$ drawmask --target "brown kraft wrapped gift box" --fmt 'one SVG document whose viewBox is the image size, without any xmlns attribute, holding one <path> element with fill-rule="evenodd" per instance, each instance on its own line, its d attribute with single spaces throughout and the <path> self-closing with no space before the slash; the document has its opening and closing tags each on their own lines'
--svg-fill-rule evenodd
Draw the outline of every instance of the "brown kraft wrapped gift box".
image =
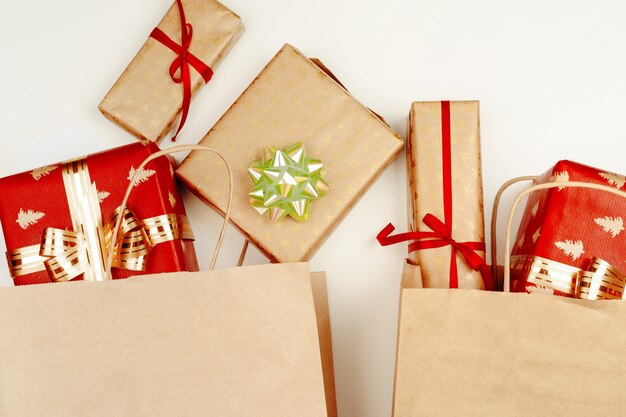
<svg viewBox="0 0 626 417">
<path fill-rule="evenodd" d="M 481 163 L 479 109 L 479 101 L 457 101 L 445 102 L 414 102 L 410 110 L 407 150 L 408 181 L 410 190 L 409 207 L 409 228 L 413 231 L 430 231 L 423 223 L 424 216 L 431 214 L 446 224 L 451 219 L 451 235 L 457 242 L 473 242 L 484 243 L 484 218 Z M 451 246 L 411 251 L 411 261 L 421 266 L 424 288 L 452 288 L 450 280 Z M 472 270 L 458 252 L 455 262 L 458 270 L 458 288 L 486 289 L 480 272 Z M 444 130 L 447 130 L 449 149 L 451 188 L 449 198 L 450 210 L 446 213 L 444 194 L 444 141 Z M 476 251 L 484 259 L 484 251 Z"/>
<path fill-rule="evenodd" d="M 152 37 L 148 37 L 145 43 L 100 104 L 99 109 L 109 119 L 140 139 L 158 142 L 169 132 L 182 110 L 183 90 L 182 84 L 174 82 L 170 74 L 170 65 L 178 57 L 176 53 Z M 189 52 L 214 71 L 242 34 L 244 29 L 239 17 L 216 0 L 182 0 L 186 20 L 193 28 Z M 181 45 L 181 23 L 178 7 L 175 2 L 158 25 L 159 29 L 178 45 Z M 205 83 L 201 74 L 191 66 L 190 71 L 191 92 L 194 96 Z"/>
<path fill-rule="evenodd" d="M 214 148 L 223 153 L 233 167 L 236 187 L 231 220 L 245 236 L 274 262 L 307 261 L 388 164 L 394 160 L 402 148 L 403 142 L 382 120 L 360 103 L 318 62 L 309 59 L 290 45 L 285 45 L 200 143 Z M 260 216 L 250 204 L 248 194 L 254 186 L 247 172 L 250 163 L 259 159 L 265 147 L 272 146 L 283 150 L 295 142 L 302 142 L 308 155 L 323 162 L 326 172 L 324 177 L 330 188 L 330 192 L 312 203 L 310 220 L 301 223 L 289 218 L 274 223 L 266 216 Z M 218 174 L 219 169 L 212 159 L 199 153 L 192 153 L 181 165 L 176 173 L 190 189 L 220 212 L 224 212 L 227 200 L 227 186 Z"/>
</svg>

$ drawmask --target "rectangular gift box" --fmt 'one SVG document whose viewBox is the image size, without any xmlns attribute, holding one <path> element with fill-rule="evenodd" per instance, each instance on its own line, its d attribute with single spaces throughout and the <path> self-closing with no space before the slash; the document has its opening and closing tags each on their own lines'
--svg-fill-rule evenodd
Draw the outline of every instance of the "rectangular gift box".
<svg viewBox="0 0 626 417">
<path fill-rule="evenodd" d="M 231 217 L 232 223 L 273 262 L 295 262 L 308 260 L 384 169 L 400 152 L 404 142 L 382 120 L 352 97 L 318 61 L 310 60 L 290 45 L 285 45 L 204 138 L 201 143 L 222 152 L 233 167 L 236 187 Z M 296 142 L 302 142 L 306 153 L 309 157 L 321 160 L 325 170 L 324 178 L 330 189 L 328 193 L 312 202 L 309 221 L 298 222 L 289 217 L 273 222 L 267 214 L 262 216 L 251 206 L 249 192 L 255 187 L 248 173 L 249 164 L 260 159 L 266 146 L 284 150 Z M 177 174 L 190 189 L 220 212 L 224 213 L 227 200 L 227 186 L 217 174 L 220 166 L 208 156 L 193 152 L 179 167 Z"/>
<path fill-rule="evenodd" d="M 474 247 L 480 244 L 484 245 L 484 219 L 480 140 L 479 101 L 413 102 L 410 112 L 407 142 L 407 161 L 409 193 L 409 229 L 414 232 L 434 232 L 424 221 L 426 215 L 432 215 L 450 232 L 451 238 L 458 242 L 469 242 Z M 452 256 L 452 246 L 441 242 L 442 246 L 433 246 L 411 251 L 410 260 L 421 267 L 424 288 L 449 288 L 486 289 L 482 274 L 472 269 L 457 250 L 456 257 Z M 458 283 L 453 282 L 451 267 L 456 263 Z M 473 249 L 484 261 L 485 251 Z"/>
<path fill-rule="evenodd" d="M 620 282 L 623 290 L 623 274 L 626 270 L 626 234 L 624 230 L 624 214 L 626 210 L 626 199 L 605 191 L 581 188 L 559 187 L 532 193 L 529 197 L 512 252 L 511 289 L 520 292 L 544 292 L 567 296 L 580 296 L 578 285 L 585 292 L 584 276 L 579 275 L 590 273 L 602 265 Z M 534 184 L 580 182 L 604 185 L 623 191 L 626 184 L 625 176 L 601 170 L 570 161 L 561 161 L 535 180 Z M 605 290 L 610 293 L 612 284 L 607 284 Z M 604 298 L 614 298 L 609 294 L 604 294 Z M 584 293 L 581 298 L 589 298 Z"/>
<path fill-rule="evenodd" d="M 0 219 L 6 243 L 9 266 L 15 285 L 20 285 L 84 279 L 94 281 L 106 280 L 104 269 L 108 245 L 116 211 L 122 201 L 132 176 L 144 160 L 159 149 L 155 143 L 137 143 L 62 163 L 51 165 L 0 179 Z M 116 279 L 139 274 L 198 270 L 192 235 L 174 175 L 173 160 L 167 157 L 160 157 L 149 163 L 141 172 L 131 193 L 120 236 L 124 239 L 118 242 L 112 276 Z"/>
<path fill-rule="evenodd" d="M 183 84 L 174 82 L 170 73 L 170 66 L 178 59 L 178 55 L 171 49 L 150 36 L 131 62 L 121 75 L 99 106 L 100 111 L 109 119 L 140 139 L 158 142 L 169 132 L 182 110 L 183 92 Z M 214 71 L 245 30 L 238 16 L 216 0 L 183 0 L 182 4 L 187 23 L 192 27 L 191 41 L 188 52 Z M 181 46 L 181 22 L 178 6 L 175 1 L 157 27 L 177 45 Z M 194 96 L 205 83 L 203 76 L 191 64 L 190 69 L 190 80 L 191 92 Z M 178 76 L 182 70 L 178 69 Z"/>
</svg>

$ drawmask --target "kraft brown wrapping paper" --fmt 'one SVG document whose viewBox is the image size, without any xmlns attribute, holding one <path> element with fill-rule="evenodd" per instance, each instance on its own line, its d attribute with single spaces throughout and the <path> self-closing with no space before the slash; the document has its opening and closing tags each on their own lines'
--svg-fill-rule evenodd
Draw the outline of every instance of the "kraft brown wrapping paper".
<svg viewBox="0 0 626 417">
<path fill-rule="evenodd" d="M 170 131 L 182 109 L 182 85 L 172 81 L 169 72 L 170 65 L 176 57 L 176 53 L 146 34 L 147 40 L 100 104 L 99 109 L 106 117 L 140 139 L 158 142 Z M 193 36 L 189 51 L 215 71 L 219 64 L 241 36 L 244 30 L 241 20 L 238 16 L 219 2 L 214 0 L 182 0 L 187 22 L 193 25 Z M 181 39 L 180 16 L 175 2 L 157 26 L 180 46 Z M 193 96 L 205 83 L 201 76 L 194 68 L 190 68 L 192 91 Z M 219 73 L 209 82 L 218 82 Z"/>
<path fill-rule="evenodd" d="M 233 168 L 236 186 L 231 218 L 232 223 L 273 262 L 297 262 L 309 260 L 322 243 L 401 150 L 404 142 L 386 124 L 358 101 L 319 66 L 290 45 L 285 45 L 203 139 L 200 143 L 216 149 L 226 157 Z M 275 223 L 266 216 L 260 216 L 250 204 L 248 194 L 254 186 L 247 172 L 249 164 L 261 158 L 264 147 L 287 148 L 296 142 L 302 142 L 309 157 L 322 160 L 326 170 L 324 178 L 331 187 L 328 194 L 312 202 L 310 219 L 302 224 L 288 217 Z M 227 186 L 219 172 L 220 167 L 211 156 L 193 152 L 180 166 L 176 172 L 188 188 L 223 214 L 227 200 Z"/>
<path fill-rule="evenodd" d="M 506 417 L 537 416 L 589 417 L 624 415 L 626 395 L 626 333 L 626 302 L 574 300 L 541 295 L 500 293 L 465 290 L 415 289 L 405 287 L 402 291 L 399 327 L 393 417 L 488 416 Z"/>
<path fill-rule="evenodd" d="M 337 409 L 336 394 L 334 372 L 334 360 L 332 346 L 332 342 L 330 314 L 327 289 L 326 277 L 324 273 L 311 273 L 311 281 L 318 327 L 318 331 L 326 398 L 327 413 L 329 417 L 337 417 L 338 412 Z"/>
<path fill-rule="evenodd" d="M 0 416 L 151 416 L 290 417 L 295 416 L 326 417 L 327 413 L 319 340 L 330 342 L 328 329 L 318 331 L 311 282 L 317 289 L 323 288 L 323 275 L 310 275 L 306 264 L 284 264 L 236 268 L 212 272 L 166 274 L 100 283 L 81 282 L 0 289 Z M 317 301 L 322 308 L 321 325 L 328 326 L 327 314 L 323 313 L 324 301 Z M 328 398 L 335 402 L 332 392 Z"/>
<path fill-rule="evenodd" d="M 452 237 L 459 242 L 484 242 L 484 216 L 482 182 L 480 140 L 479 101 L 451 101 L 450 106 L 452 176 Z M 428 212 L 444 221 L 442 158 L 442 126 L 441 101 L 432 102 L 416 102 L 411 106 L 407 144 L 407 158 L 409 193 L 409 230 L 430 231 L 421 221 Z M 412 252 L 411 259 L 421 266 L 424 288 L 449 288 L 449 279 L 451 246 L 424 250 Z M 459 288 L 484 289 L 484 283 L 481 275 L 469 267 L 461 255 L 457 253 L 457 263 L 459 282 Z M 478 252 L 483 258 L 485 252 Z"/>
</svg>

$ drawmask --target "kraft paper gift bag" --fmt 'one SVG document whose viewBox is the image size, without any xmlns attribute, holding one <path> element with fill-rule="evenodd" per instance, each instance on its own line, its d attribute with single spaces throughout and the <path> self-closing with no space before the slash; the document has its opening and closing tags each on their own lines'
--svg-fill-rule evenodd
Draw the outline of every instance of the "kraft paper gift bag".
<svg viewBox="0 0 626 417">
<path fill-rule="evenodd" d="M 0 289 L 0 416 L 246 416 L 323 417 L 336 415 L 328 311 L 323 274 L 310 274 L 306 263 L 242 267 L 217 271 L 163 274 L 92 283 L 72 282 Z M 173 149 L 202 149 L 196 146 L 182 146 Z M 110 272 L 110 259 L 105 270 Z"/>
<path fill-rule="evenodd" d="M 401 295 L 393 413 L 394 417 L 441 416 L 623 416 L 626 397 L 626 339 L 626 304 L 622 301 L 591 301 L 540 294 L 504 293 L 464 290 L 419 289 L 411 285 L 417 280 L 408 278 L 419 274 L 419 266 L 407 265 L 405 270 Z M 510 225 L 514 215 L 511 211 L 507 236 L 504 285 L 508 292 Z M 607 191 L 626 196 L 624 192 L 603 187 Z"/>
</svg>

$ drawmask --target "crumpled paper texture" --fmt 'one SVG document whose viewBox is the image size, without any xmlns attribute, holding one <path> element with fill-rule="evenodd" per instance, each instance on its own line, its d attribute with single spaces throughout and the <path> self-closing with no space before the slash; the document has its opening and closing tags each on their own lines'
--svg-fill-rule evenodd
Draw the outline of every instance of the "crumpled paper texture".
<svg viewBox="0 0 626 417">
<path fill-rule="evenodd" d="M 450 105 L 452 170 L 452 200 L 453 214 L 452 237 L 459 242 L 473 241 L 484 242 L 484 215 L 481 164 L 479 111 L 479 101 L 451 101 Z M 407 158 L 408 180 L 410 190 L 409 207 L 409 226 L 412 231 L 430 231 L 421 221 L 429 212 L 443 221 L 444 217 L 442 159 L 442 128 L 441 101 L 413 103 L 410 113 L 407 143 Z M 411 260 L 421 266 L 424 288 L 449 288 L 451 246 L 441 248 L 420 250 L 410 253 Z M 480 289 L 485 288 L 482 276 L 468 266 L 462 256 L 457 254 L 459 288 Z"/>
<path fill-rule="evenodd" d="M 0 369 L 0 416 L 92 417 L 131 416 L 138 417 L 173 416 L 334 417 L 336 408 L 332 379 L 330 328 L 324 276 L 310 273 L 306 264 L 282 264 L 253 266 L 206 272 L 163 274 L 99 283 L 76 282 L 0 289 Z"/>
<path fill-rule="evenodd" d="M 285 45 L 200 143 L 221 151 L 232 165 L 236 187 L 230 219 L 253 244 L 260 248 L 273 262 L 291 262 L 308 260 L 389 163 L 393 161 L 403 147 L 403 141 L 385 123 L 359 102 L 316 64 L 290 45 Z M 330 186 L 330 192 L 313 204 L 309 220 L 304 224 L 287 218 L 276 224 L 266 217 L 261 217 L 250 205 L 248 195 L 249 180 L 247 169 L 250 163 L 255 160 L 267 145 L 282 148 L 292 145 L 296 141 L 303 142 L 309 154 L 323 160 L 325 167 L 325 180 Z M 192 191 L 223 213 L 227 202 L 227 185 L 217 159 L 198 153 L 192 153 L 179 167 L 177 174 Z"/>
<path fill-rule="evenodd" d="M 481 291 L 464 291 L 433 289 L 406 289 L 402 289 L 399 325 L 393 412 L 394 417 L 494 416 L 503 417 L 552 416 L 584 417 L 589 416 L 616 416 L 624 414 L 624 386 L 626 382 L 626 332 L 620 331 L 626 324 L 626 304 L 618 302 L 593 302 L 528 294 L 509 294 Z"/>
<path fill-rule="evenodd" d="M 176 58 L 176 54 L 168 48 L 146 34 L 147 40 L 100 104 L 99 109 L 106 117 L 140 139 L 159 142 L 168 134 L 180 114 L 182 106 L 182 84 L 173 83 L 169 73 L 170 64 Z M 240 37 L 244 29 L 241 18 L 216 0 L 182 0 L 187 21 L 193 25 L 193 36 L 189 51 L 214 70 Z M 181 41 L 181 33 L 178 9 L 175 2 L 157 26 L 179 45 Z M 205 83 L 197 70 L 190 68 L 193 96 Z M 216 82 L 215 78 L 220 78 L 217 73 L 211 82 Z"/>
</svg>

